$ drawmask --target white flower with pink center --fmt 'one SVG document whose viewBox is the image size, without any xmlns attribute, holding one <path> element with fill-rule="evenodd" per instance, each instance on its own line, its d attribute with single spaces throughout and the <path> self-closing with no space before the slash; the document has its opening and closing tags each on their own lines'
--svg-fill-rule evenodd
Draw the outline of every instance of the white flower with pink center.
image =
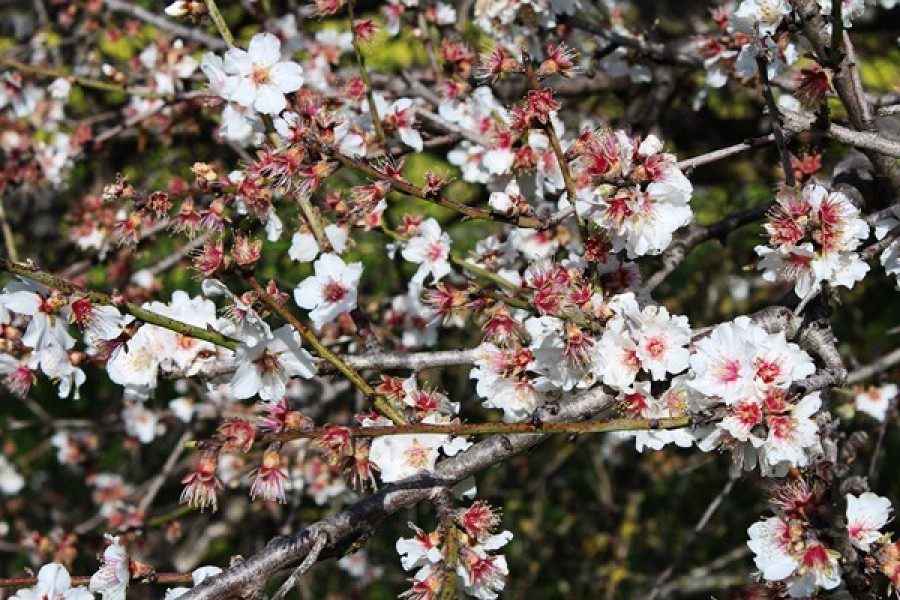
<svg viewBox="0 0 900 600">
<path fill-rule="evenodd" d="M 641 368 L 641 362 L 638 356 L 638 346 L 627 327 L 624 319 L 616 317 L 609 321 L 603 334 L 599 340 L 594 346 L 594 354 L 593 363 L 595 374 L 602 380 L 604 384 L 619 390 L 625 389 L 634 382 Z"/>
<path fill-rule="evenodd" d="M 747 545 L 754 554 L 754 561 L 763 578 L 768 581 L 779 581 L 790 577 L 795 571 L 800 563 L 799 557 L 795 554 L 794 549 L 798 544 L 802 543 L 804 533 L 801 525 L 797 522 L 786 517 L 770 517 L 755 523 L 748 530 L 749 539 Z"/>
<path fill-rule="evenodd" d="M 429 218 L 419 225 L 415 235 L 409 239 L 402 251 L 402 255 L 405 260 L 420 265 L 412 280 L 415 285 L 422 285 L 430 273 L 435 283 L 451 272 L 449 260 L 451 239 L 447 233 L 442 231 L 437 221 L 433 218 Z"/>
<path fill-rule="evenodd" d="M 57 345 L 68 351 L 74 346 L 75 340 L 68 332 L 67 321 L 60 310 L 68 303 L 64 297 L 54 294 L 42 286 L 22 281 L 12 281 L 5 287 L 0 295 L 0 310 L 31 317 L 21 341 L 25 345 L 39 351 L 50 345 Z"/>
<path fill-rule="evenodd" d="M 690 182 L 678 168 L 674 155 L 661 152 L 662 142 L 652 135 L 639 144 L 621 131 L 596 131 L 583 134 L 585 148 L 577 164 L 581 177 L 587 180 L 587 185 L 579 191 L 575 206 L 579 214 L 592 220 L 607 232 L 614 251 L 627 250 L 629 258 L 660 253 L 670 245 L 674 231 L 690 222 L 692 214 L 689 204 L 693 190 Z"/>
<path fill-rule="evenodd" d="M 288 324 L 273 332 L 271 339 L 250 347 L 242 343 L 237 349 L 235 355 L 237 366 L 231 382 L 232 393 L 235 399 L 246 399 L 258 395 L 262 400 L 276 401 L 285 396 L 288 380 L 294 377 L 311 378 L 317 373 L 313 357 L 303 348 L 300 336 Z"/>
<path fill-rule="evenodd" d="M 465 438 L 439 434 L 411 434 L 409 435 L 389 435 L 376 438 L 371 445 L 369 459 L 380 470 L 382 482 L 393 482 L 433 469 L 441 451 L 448 456 L 452 456 L 472 445 Z M 449 420 L 432 413 L 423 419 L 422 423 L 443 423 Z M 382 421 L 367 420 L 363 425 L 385 425 Z"/>
<path fill-rule="evenodd" d="M 204 59 L 200 67 L 210 76 L 212 89 L 227 99 L 245 107 L 252 107 L 259 113 L 272 115 L 280 113 L 287 105 L 285 94 L 299 90 L 304 81 L 302 68 L 296 63 L 289 61 L 281 61 L 281 42 L 277 37 L 269 33 L 260 33 L 252 36 L 248 49 L 232 48 L 226 52 L 221 65 L 214 59 Z M 222 78 L 223 72 L 225 76 L 224 82 Z"/>
<path fill-rule="evenodd" d="M 401 559 L 401 565 L 406 570 L 410 570 L 424 566 L 428 564 L 441 562 L 443 558 L 439 547 L 441 540 L 437 532 L 428 533 L 410 522 L 409 526 L 416 534 L 411 538 L 401 538 L 395 543 L 395 548 Z"/>
<path fill-rule="evenodd" d="M 387 129 L 397 131 L 403 143 L 417 152 L 423 150 L 423 140 L 418 130 L 414 128 L 415 117 L 412 100 L 408 98 L 399 98 L 389 105 L 383 96 L 378 93 L 373 93 L 375 107 L 382 122 Z M 365 101 L 363 109 L 368 112 L 368 103 Z"/>
<path fill-rule="evenodd" d="M 813 540 L 807 542 L 800 553 L 800 565 L 797 571 L 797 575 L 789 581 L 787 591 L 790 596 L 796 598 L 808 598 L 814 596 L 818 589 L 832 589 L 840 585 L 841 581 L 839 558 L 840 554 L 818 541 Z"/>
<path fill-rule="evenodd" d="M 476 380 L 476 393 L 483 399 L 483 407 L 503 410 L 503 422 L 517 422 L 529 418 L 537 407 L 545 402 L 544 394 L 536 389 L 526 371 L 532 366 L 533 354 L 529 349 L 501 349 L 491 343 L 483 343 L 478 349 L 478 356 L 469 377 Z"/>
<path fill-rule="evenodd" d="M 815 372 L 815 366 L 810 356 L 795 344 L 787 342 L 784 331 L 768 335 L 764 342 L 755 349 L 753 364 L 755 369 L 754 376 L 754 382 L 761 394 L 774 387 L 785 388 L 794 382 L 802 380 Z"/>
<path fill-rule="evenodd" d="M 728 432 L 733 438 L 741 442 L 749 443 L 755 448 L 761 447 L 765 440 L 754 432 L 754 429 L 763 424 L 763 413 L 761 405 L 754 401 L 740 401 L 731 406 L 729 411 L 719 424 L 720 429 Z"/>
<path fill-rule="evenodd" d="M 493 209 L 500 212 L 509 214 L 521 212 L 527 205 L 527 201 L 521 193 L 518 183 L 514 180 L 511 180 L 502 192 L 499 191 L 491 193 L 488 203 Z"/>
<path fill-rule="evenodd" d="M 314 264 L 315 275 L 307 278 L 295 288 L 294 297 L 298 306 L 311 311 L 310 316 L 316 328 L 320 329 L 324 324 L 334 321 L 340 314 L 351 311 L 357 307 L 357 290 L 363 268 L 361 263 L 346 264 L 341 258 L 334 254 L 323 254 Z"/>
<path fill-rule="evenodd" d="M 872 544 L 882 537 L 881 529 L 888 523 L 892 509 L 890 500 L 870 492 L 866 492 L 858 496 L 846 494 L 847 505 L 846 509 L 847 529 L 851 544 L 861 550 L 868 552 Z"/>
<path fill-rule="evenodd" d="M 505 555 L 490 555 L 480 545 L 469 548 L 463 548 L 459 556 L 456 572 L 461 581 L 463 591 L 480 600 L 494 600 L 504 588 L 506 579 L 509 573 Z"/>
<path fill-rule="evenodd" d="M 641 314 L 641 327 L 634 332 L 636 343 L 635 351 L 643 370 L 649 372 L 653 380 L 664 380 L 667 374 L 677 374 L 688 368 L 690 357 L 687 347 L 690 342 L 691 332 L 687 317 L 676 315 L 670 315 L 665 307 L 651 305 L 644 308 Z"/>
<path fill-rule="evenodd" d="M 756 368 L 754 361 L 756 348 L 762 347 L 768 335 L 763 329 L 752 323 L 748 317 L 740 317 L 731 322 L 722 324 L 714 328 L 711 333 L 696 344 L 689 363 L 695 376 L 689 385 L 706 396 L 721 398 L 727 404 L 733 404 L 739 401 L 754 397 Z"/>
<path fill-rule="evenodd" d="M 684 376 L 676 377 L 670 389 L 657 399 L 651 394 L 651 381 L 635 382 L 631 388 L 622 391 L 617 397 L 617 403 L 621 411 L 632 418 L 651 419 L 658 419 L 684 416 L 687 411 L 687 399 L 690 392 L 684 385 Z M 640 431 L 633 434 L 623 433 L 623 437 L 634 437 L 637 451 L 643 452 L 644 448 L 659 450 L 672 442 L 680 447 L 691 447 L 696 439 L 688 428 Z"/>
<path fill-rule="evenodd" d="M 891 402 L 897 398 L 898 388 L 897 384 L 889 384 L 879 387 L 875 386 L 871 386 L 863 392 L 856 395 L 855 400 L 856 409 L 871 416 L 882 423 L 886 417 L 887 412 L 890 407 Z"/>
<path fill-rule="evenodd" d="M 762 453 L 768 465 L 774 468 L 785 462 L 791 467 L 804 466 L 809 463 L 809 452 L 819 444 L 818 427 L 812 418 L 821 406 L 821 399 L 818 391 L 804 397 L 787 412 L 767 415 L 766 422 L 768 433 Z"/>
</svg>

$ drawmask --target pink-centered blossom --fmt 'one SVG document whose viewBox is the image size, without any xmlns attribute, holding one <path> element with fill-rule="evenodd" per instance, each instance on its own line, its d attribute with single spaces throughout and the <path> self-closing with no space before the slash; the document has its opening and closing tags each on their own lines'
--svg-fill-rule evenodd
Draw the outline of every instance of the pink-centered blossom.
<svg viewBox="0 0 900 600">
<path fill-rule="evenodd" d="M 246 399 L 258 395 L 261 399 L 270 401 L 282 398 L 285 394 L 288 380 L 294 377 L 311 378 L 316 374 L 316 368 L 313 358 L 302 346 L 302 340 L 292 327 L 286 325 L 272 332 L 272 338 L 248 348 L 246 344 L 239 345 L 235 354 L 237 368 L 231 380 L 231 389 L 235 399 Z"/>
<path fill-rule="evenodd" d="M 273 115 L 280 113 L 287 105 L 285 94 L 299 90 L 304 81 L 302 68 L 297 63 L 281 60 L 281 42 L 277 37 L 269 33 L 260 33 L 253 36 L 247 50 L 232 48 L 227 51 L 221 64 L 214 58 L 204 58 L 201 68 L 210 79 L 212 90 L 226 99 L 245 107 L 252 107 L 259 113 Z"/>
<path fill-rule="evenodd" d="M 369 459 L 380 471 L 382 482 L 394 482 L 433 469 L 441 451 L 448 456 L 452 456 L 472 445 L 465 438 L 439 434 L 411 434 L 407 435 L 392 435 L 375 438 L 371 443 Z M 433 423 L 447 422 L 448 418 L 442 418 L 432 413 L 422 420 L 423 423 Z M 367 424 L 377 425 L 381 422 L 367 422 Z"/>
<path fill-rule="evenodd" d="M 429 218 L 420 224 L 414 236 L 409 239 L 402 251 L 402 255 L 405 260 L 420 265 L 412 280 L 417 285 L 423 284 L 429 273 L 435 283 L 451 272 L 449 260 L 451 240 L 449 235 L 441 230 L 440 226 L 434 218 Z"/>
<path fill-rule="evenodd" d="M 873 543 L 877 541 L 882 535 L 881 530 L 889 520 L 892 509 L 890 500 L 870 492 L 865 492 L 858 496 L 851 494 L 846 495 L 847 505 L 846 509 L 847 529 L 851 544 L 862 551 L 869 551 Z"/>
<path fill-rule="evenodd" d="M 323 254 L 314 264 L 315 274 L 302 281 L 294 290 L 295 301 L 299 307 L 311 311 L 310 316 L 316 328 L 319 329 L 325 324 L 333 321 L 341 314 L 357 308 L 357 290 L 363 268 L 360 262 L 347 264 L 335 254 Z"/>
</svg>

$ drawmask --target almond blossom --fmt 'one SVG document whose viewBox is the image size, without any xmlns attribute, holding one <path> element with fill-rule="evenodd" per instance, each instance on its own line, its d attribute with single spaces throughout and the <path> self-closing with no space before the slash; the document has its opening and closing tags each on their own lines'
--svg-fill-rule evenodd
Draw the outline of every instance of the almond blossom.
<svg viewBox="0 0 900 600">
<path fill-rule="evenodd" d="M 629 387 L 641 371 L 648 373 L 651 378 L 657 381 L 665 379 L 667 375 L 683 372 L 689 366 L 689 353 L 687 347 L 690 341 L 690 327 L 686 317 L 669 315 L 667 308 L 651 305 L 639 309 L 634 293 L 626 293 L 615 297 L 608 305 L 616 314 L 607 322 L 605 330 L 593 350 L 593 369 L 606 385 L 622 390 Z"/>
<path fill-rule="evenodd" d="M 483 407 L 503 410 L 503 422 L 522 421 L 532 416 L 534 412 L 545 400 L 544 394 L 538 391 L 527 372 L 533 361 L 533 353 L 527 349 L 502 349 L 490 343 L 484 343 L 479 346 L 477 357 L 469 377 L 476 380 L 476 393 L 483 399 Z"/>
<path fill-rule="evenodd" d="M 754 555 L 754 561 L 760 570 L 762 578 L 768 581 L 786 581 L 788 594 L 792 597 L 804 598 L 812 595 L 818 589 L 832 589 L 838 586 L 841 581 L 838 554 L 807 533 L 802 522 L 788 517 L 776 516 L 755 523 L 748 529 L 749 539 L 747 543 Z"/>
<path fill-rule="evenodd" d="M 258 395 L 261 399 L 270 401 L 277 400 L 285 395 L 288 380 L 293 377 L 312 378 L 317 371 L 313 358 L 302 346 L 302 339 L 291 326 L 285 325 L 271 333 L 272 337 L 265 342 L 250 347 L 242 343 L 235 352 L 237 367 L 231 381 L 231 389 L 235 399 L 246 399 Z"/>
<path fill-rule="evenodd" d="M 281 42 L 277 37 L 269 33 L 260 33 L 252 36 L 248 49 L 230 48 L 225 54 L 221 65 L 214 59 L 205 59 L 200 66 L 210 78 L 213 92 L 244 107 L 252 107 L 259 113 L 272 115 L 280 113 L 287 105 L 285 94 L 299 90 L 304 81 L 302 68 L 296 63 L 289 61 L 281 61 Z"/>
<path fill-rule="evenodd" d="M 721 398 L 726 404 L 733 404 L 743 399 L 760 401 L 770 388 L 785 388 L 794 381 L 798 381 L 812 374 L 816 370 L 810 356 L 795 344 L 787 342 L 784 333 L 769 334 L 747 317 L 739 317 L 733 321 L 716 326 L 709 335 L 698 342 L 690 359 L 690 366 L 695 375 L 689 385 L 705 395 Z"/>
<path fill-rule="evenodd" d="M 315 275 L 305 279 L 295 288 L 294 297 L 298 306 L 311 311 L 309 316 L 318 330 L 325 324 L 333 321 L 341 314 L 357 308 L 357 290 L 363 269 L 362 264 L 358 262 L 347 265 L 339 256 L 332 254 L 323 254 L 314 264 Z"/>
<path fill-rule="evenodd" d="M 451 272 L 451 268 L 449 263 L 451 239 L 447 233 L 442 231 L 436 219 L 428 218 L 419 225 L 414 235 L 408 240 L 401 253 L 405 260 L 420 265 L 412 280 L 413 284 L 421 287 L 429 273 L 435 283 Z"/>
<path fill-rule="evenodd" d="M 39 352 L 49 345 L 54 344 L 68 350 L 74 346 L 76 340 L 68 333 L 67 322 L 61 310 L 67 305 L 67 301 L 60 293 L 52 293 L 42 286 L 21 281 L 14 281 L 6 285 L 0 297 L 0 305 L 5 310 L 21 315 L 31 317 L 21 342 Z"/>
<path fill-rule="evenodd" d="M 581 142 L 582 151 L 577 163 L 581 179 L 587 184 L 579 189 L 575 207 L 579 214 L 590 219 L 606 231 L 615 251 L 626 250 L 629 258 L 662 252 L 671 243 L 673 232 L 690 222 L 692 215 L 689 203 L 694 188 L 677 166 L 673 154 L 661 153 L 662 142 L 652 134 L 642 141 L 630 138 L 622 131 L 586 131 Z"/>
<path fill-rule="evenodd" d="M 389 105 L 382 94 L 375 92 L 373 96 L 375 107 L 384 126 L 391 130 L 396 130 L 404 144 L 419 153 L 423 148 L 423 140 L 418 130 L 413 127 L 415 118 L 412 100 L 408 98 L 399 98 Z M 368 111 L 368 104 L 364 103 L 363 110 Z"/>
<path fill-rule="evenodd" d="M 441 451 L 448 456 L 453 456 L 472 445 L 463 438 L 440 434 L 411 434 L 409 435 L 394 435 L 378 437 L 373 440 L 370 449 L 369 459 L 380 471 L 382 481 L 387 483 L 397 481 L 433 469 Z M 420 422 L 433 424 L 449 421 L 447 419 L 431 413 Z M 385 425 L 387 422 L 367 420 L 363 425 Z"/>
<path fill-rule="evenodd" d="M 300 262 L 312 262 L 319 254 L 321 250 L 315 236 L 309 232 L 297 232 L 292 236 L 291 245 L 288 254 L 291 259 Z M 335 253 L 339 255 L 343 253 L 347 245 L 347 234 L 342 228 L 334 224 L 330 224 L 324 227 L 323 231 L 328 242 Z"/>
<path fill-rule="evenodd" d="M 873 544 L 882 536 L 881 530 L 889 520 L 892 509 L 890 500 L 870 492 L 866 492 L 858 496 L 851 494 L 846 495 L 847 505 L 846 509 L 847 529 L 851 544 L 861 550 L 868 552 Z"/>
</svg>

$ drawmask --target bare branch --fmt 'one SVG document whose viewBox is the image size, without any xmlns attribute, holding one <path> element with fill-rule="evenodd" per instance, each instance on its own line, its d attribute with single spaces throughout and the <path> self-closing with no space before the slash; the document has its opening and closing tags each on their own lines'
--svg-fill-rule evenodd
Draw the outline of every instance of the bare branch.
<svg viewBox="0 0 900 600">
<path fill-rule="evenodd" d="M 867 365 L 857 368 L 847 376 L 846 382 L 849 384 L 856 384 L 873 377 L 892 368 L 900 363 L 900 348 L 897 348 L 873 362 Z"/>
<path fill-rule="evenodd" d="M 126 0 L 104 0 L 104 6 L 115 12 L 126 14 L 180 37 L 201 43 L 214 50 L 223 50 L 228 47 L 223 40 L 205 33 L 199 29 L 184 26 L 143 8 Z"/>
</svg>

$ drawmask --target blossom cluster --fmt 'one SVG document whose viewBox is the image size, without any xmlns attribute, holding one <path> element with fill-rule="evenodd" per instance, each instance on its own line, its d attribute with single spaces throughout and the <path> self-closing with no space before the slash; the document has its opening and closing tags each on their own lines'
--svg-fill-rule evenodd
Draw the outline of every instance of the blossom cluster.
<svg viewBox="0 0 900 600">
<path fill-rule="evenodd" d="M 824 186 L 812 183 L 800 189 L 785 188 L 780 191 L 765 227 L 769 235 L 769 245 L 756 247 L 756 253 L 762 258 L 758 266 L 764 270 L 763 278 L 768 281 L 786 281 L 794 283 L 794 292 L 803 299 L 811 292 L 819 289 L 823 282 L 850 288 L 864 277 L 869 268 L 856 251 L 869 234 L 869 227 L 859 216 L 859 212 L 846 195 L 838 191 L 829 192 Z"/>
<path fill-rule="evenodd" d="M 814 419 L 822 404 L 819 392 L 813 392 L 798 398 L 792 394 L 791 385 L 815 373 L 815 366 L 810 356 L 795 344 L 787 341 L 783 332 L 768 333 L 745 316 L 715 327 L 707 337 L 697 342 L 690 360 L 693 377 L 687 385 L 703 396 L 702 403 L 722 407 L 725 416 L 707 431 L 702 432 L 699 447 L 705 450 L 720 448 L 732 450 L 737 465 L 749 470 L 758 465 L 764 475 L 784 476 L 789 468 L 806 466 L 820 452 L 818 427 Z"/>
<path fill-rule="evenodd" d="M 411 538 L 402 538 L 395 543 L 403 568 L 408 571 L 417 570 L 411 579 L 412 586 L 402 597 L 430 600 L 438 597 L 449 577 L 458 581 L 458 588 L 478 600 L 494 600 L 505 587 L 505 578 L 509 574 L 505 557 L 496 553 L 514 537 L 510 531 L 496 532 L 500 519 L 499 514 L 488 505 L 478 500 L 467 508 L 454 510 L 436 531 L 426 532 L 410 522 L 415 535 Z"/>
<path fill-rule="evenodd" d="M 817 522 L 816 515 L 821 513 L 827 501 L 824 493 L 825 487 L 818 482 L 811 485 L 804 479 L 797 479 L 785 483 L 776 490 L 773 501 L 776 515 L 754 523 L 748 530 L 748 545 L 754 554 L 754 560 L 762 579 L 782 586 L 788 596 L 800 598 L 812 597 L 817 591 L 835 589 L 842 581 L 841 562 L 848 560 L 836 548 L 841 547 Z M 898 583 L 898 543 L 892 543 L 890 534 L 881 532 L 890 519 L 892 508 L 890 500 L 870 492 L 859 494 L 847 493 L 844 497 L 843 527 L 839 533 L 856 551 L 850 560 L 866 565 L 865 571 L 884 573 L 895 587 Z"/>
</svg>

